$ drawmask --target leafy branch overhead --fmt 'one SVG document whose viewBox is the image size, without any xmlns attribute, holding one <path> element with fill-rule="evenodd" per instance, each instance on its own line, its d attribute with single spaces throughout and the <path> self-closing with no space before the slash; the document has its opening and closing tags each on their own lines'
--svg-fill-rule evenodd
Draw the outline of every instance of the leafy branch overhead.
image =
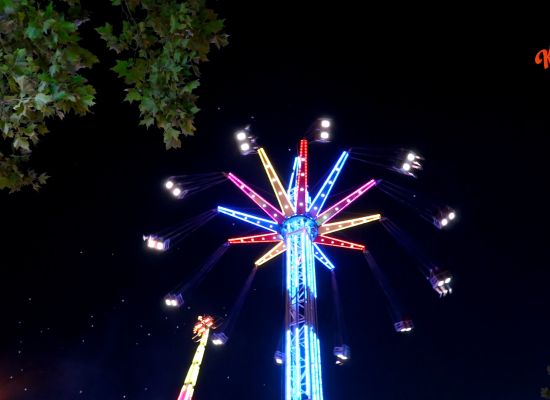
<svg viewBox="0 0 550 400">
<path fill-rule="evenodd" d="M 206 8 L 205 0 L 191 0 L 183 2 L 174 0 L 112 0 L 112 5 L 121 7 L 126 17 L 115 34 L 112 25 L 108 23 L 97 30 L 109 48 L 119 54 L 113 70 L 127 85 L 125 101 L 138 103 L 141 117 L 140 124 L 149 127 L 153 125 L 163 130 L 165 144 L 168 149 L 181 147 L 181 135 L 194 135 L 194 116 L 199 110 L 195 90 L 199 85 L 199 65 L 207 59 L 212 44 L 218 48 L 227 45 L 227 36 L 222 33 L 223 23 L 212 10 Z"/>
<path fill-rule="evenodd" d="M 79 26 L 87 19 L 80 7 L 80 0 L 0 0 L 0 189 L 18 190 L 27 185 L 37 189 L 45 182 L 48 176 L 34 172 L 30 167 L 31 152 L 48 131 L 47 118 L 63 119 L 66 114 L 72 112 L 78 115 L 86 115 L 95 101 L 95 89 L 81 73 L 98 61 L 95 55 L 79 45 Z M 110 23 L 96 29 L 107 46 L 118 54 L 116 65 L 112 68 L 127 85 L 125 101 L 139 103 L 140 124 L 149 127 L 153 125 L 163 130 L 166 148 L 181 147 L 181 135 L 192 135 L 195 131 L 194 116 L 198 112 L 196 90 L 199 85 L 199 65 L 207 60 L 212 45 L 218 48 L 227 45 L 227 36 L 222 33 L 223 23 L 212 10 L 207 8 L 204 0 L 112 0 L 113 5 L 121 8 L 124 16 L 114 29 Z"/>
<path fill-rule="evenodd" d="M 0 0 L 0 129 L 2 133 L 2 140 L 0 144 L 0 189 L 9 189 L 15 191 L 26 185 L 31 185 L 36 189 L 45 182 L 47 175 L 38 174 L 28 168 L 28 162 L 31 150 L 48 131 L 46 124 L 46 118 L 62 118 L 71 111 L 81 115 L 86 114 L 94 103 L 95 90 L 79 72 L 84 69 L 91 67 L 97 60 L 93 54 L 79 45 L 78 27 L 82 20 L 78 20 L 81 16 L 78 0 L 68 0 L 57 2 L 69 4 L 71 12 L 70 16 L 56 10 L 51 2 L 45 7 L 40 6 L 41 2 L 28 0 Z"/>
</svg>

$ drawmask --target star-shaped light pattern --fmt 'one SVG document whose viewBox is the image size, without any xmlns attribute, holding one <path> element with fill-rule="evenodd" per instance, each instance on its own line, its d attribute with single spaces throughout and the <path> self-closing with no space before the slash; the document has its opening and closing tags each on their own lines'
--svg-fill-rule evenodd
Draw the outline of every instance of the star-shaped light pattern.
<svg viewBox="0 0 550 400">
<path fill-rule="evenodd" d="M 265 230 L 268 233 L 227 239 L 230 245 L 241 244 L 274 243 L 273 247 L 254 262 L 257 267 L 286 252 L 286 283 L 287 289 L 285 367 L 285 400 L 295 400 L 302 399 L 304 395 L 311 400 L 323 400 L 319 341 L 317 337 L 316 314 L 316 302 L 317 292 L 314 265 L 314 258 L 333 271 L 334 265 L 322 250 L 320 246 L 332 246 L 347 249 L 365 251 L 364 245 L 343 240 L 327 234 L 340 231 L 381 219 L 381 214 L 376 214 L 347 220 L 331 221 L 340 213 L 378 183 L 373 178 L 323 211 L 323 207 L 332 190 L 349 155 L 346 151 L 342 153 L 316 195 L 312 200 L 309 194 L 308 179 L 308 140 L 302 139 L 299 145 L 299 153 L 295 160 L 288 188 L 283 186 L 279 177 L 263 148 L 258 149 L 258 153 L 278 203 L 279 207 L 274 206 L 233 173 L 227 174 L 228 179 L 232 182 L 258 206 L 267 216 L 260 217 L 225 207 L 218 207 L 218 212 L 225 214 Z"/>
</svg>

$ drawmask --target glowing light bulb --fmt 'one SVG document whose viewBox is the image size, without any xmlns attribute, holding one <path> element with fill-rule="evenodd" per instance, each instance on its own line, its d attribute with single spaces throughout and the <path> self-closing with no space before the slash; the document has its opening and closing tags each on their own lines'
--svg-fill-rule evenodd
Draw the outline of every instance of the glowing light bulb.
<svg viewBox="0 0 550 400">
<path fill-rule="evenodd" d="M 450 220 L 454 220 L 456 216 L 455 212 L 450 212 L 448 215 L 448 219 Z"/>
<path fill-rule="evenodd" d="M 156 246 L 156 242 L 153 238 L 149 238 L 147 242 L 147 246 L 150 248 L 155 248 Z"/>
<path fill-rule="evenodd" d="M 321 131 L 320 134 L 320 138 L 323 140 L 328 140 L 330 135 L 329 134 L 327 131 Z"/>
<path fill-rule="evenodd" d="M 448 220 L 447 218 L 443 218 L 441 221 L 441 225 L 443 226 L 447 226 L 449 221 Z"/>
<path fill-rule="evenodd" d="M 409 153 L 407 156 L 407 160 L 412 162 L 413 161 L 416 159 L 416 155 L 413 153 Z"/>
<path fill-rule="evenodd" d="M 241 151 L 245 152 L 249 150 L 250 148 L 250 147 L 249 143 L 245 143 L 247 142 L 243 143 L 240 146 Z"/>
<path fill-rule="evenodd" d="M 164 245 L 163 243 L 159 241 L 159 242 L 156 243 L 156 249 L 159 250 L 164 250 Z"/>
<path fill-rule="evenodd" d="M 332 125 L 331 124 L 330 120 L 324 119 L 322 120 L 321 121 L 321 127 L 324 128 L 328 128 Z"/>
<path fill-rule="evenodd" d="M 168 298 L 164 300 L 166 301 L 165 302 L 166 306 L 172 306 L 172 300 Z"/>
<path fill-rule="evenodd" d="M 172 194 L 176 197 L 178 197 L 181 193 L 182 192 L 180 188 L 177 187 L 172 190 Z"/>
<path fill-rule="evenodd" d="M 173 188 L 174 184 L 174 182 L 170 180 L 167 180 L 165 184 L 165 188 L 169 190 Z"/>
<path fill-rule="evenodd" d="M 242 131 L 239 131 L 238 133 L 237 131 L 236 138 L 238 141 L 242 141 L 246 139 L 247 135 L 246 136 L 246 132 Z"/>
<path fill-rule="evenodd" d="M 452 278 L 450 277 L 446 279 L 445 278 L 445 283 L 448 284 L 450 283 Z"/>
<path fill-rule="evenodd" d="M 405 171 L 409 171 L 411 169 L 411 165 L 408 163 L 403 163 L 402 168 Z"/>
</svg>

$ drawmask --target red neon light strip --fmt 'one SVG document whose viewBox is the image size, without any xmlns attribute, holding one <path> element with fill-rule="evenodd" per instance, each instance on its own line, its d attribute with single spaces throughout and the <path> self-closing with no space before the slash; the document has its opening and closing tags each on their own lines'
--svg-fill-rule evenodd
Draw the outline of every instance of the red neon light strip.
<svg viewBox="0 0 550 400">
<path fill-rule="evenodd" d="M 376 180 L 372 179 L 366 183 L 344 198 L 319 215 L 316 221 L 319 225 L 323 224 L 327 222 L 347 207 L 354 201 L 358 198 L 363 194 L 376 185 Z"/>
<path fill-rule="evenodd" d="M 333 237 L 321 235 L 315 238 L 314 242 L 323 245 L 331 246 L 349 249 L 358 250 L 364 251 L 366 247 L 363 245 L 355 243 L 342 240 Z"/>
<path fill-rule="evenodd" d="M 241 180 L 231 173 L 228 173 L 227 177 L 266 213 L 270 218 L 278 223 L 282 223 L 285 218 L 283 214 L 274 206 L 259 195 Z"/>
<path fill-rule="evenodd" d="M 296 200 L 296 210 L 297 214 L 302 214 L 306 212 L 307 205 L 308 175 L 308 144 L 307 140 L 303 139 L 300 141 L 299 158 L 299 163 L 297 184 L 296 188 L 297 192 L 295 196 Z"/>
<path fill-rule="evenodd" d="M 282 240 L 278 234 L 271 233 L 267 234 L 262 234 L 250 236 L 231 238 L 228 239 L 228 243 L 233 244 L 240 244 L 261 243 L 278 242 Z"/>
</svg>

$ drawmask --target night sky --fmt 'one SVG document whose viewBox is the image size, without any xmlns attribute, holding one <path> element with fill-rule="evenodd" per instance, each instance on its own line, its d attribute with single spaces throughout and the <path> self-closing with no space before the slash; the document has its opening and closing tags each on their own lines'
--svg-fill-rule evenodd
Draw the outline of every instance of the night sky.
<svg viewBox="0 0 550 400">
<path fill-rule="evenodd" d="M 379 210 L 408 232 L 433 261 L 454 273 L 454 294 L 440 300 L 409 257 L 379 224 L 371 224 L 346 232 L 345 238 L 366 244 L 376 257 L 417 328 L 409 335 L 395 334 L 383 294 L 360 253 L 334 249 L 325 250 L 335 261 L 344 311 L 346 341 L 352 348 L 352 359 L 344 368 L 333 365 L 335 326 L 329 274 L 319 266 L 319 318 L 325 399 L 537 400 L 541 386 L 550 385 L 545 369 L 550 362 L 550 315 L 548 245 L 548 143 L 550 108 L 550 70 L 534 63 L 535 54 L 550 44 L 547 15 L 541 10 L 504 9 L 487 12 L 457 4 L 434 8 L 365 5 L 361 10 L 352 2 L 319 3 L 230 1 L 209 3 L 225 19 L 231 45 L 214 53 L 203 67 L 196 137 L 184 139 L 182 150 L 165 151 L 160 132 L 139 127 L 136 107 L 122 102 L 123 86 L 107 68 L 115 62 L 91 28 L 116 16 L 105 1 L 87 2 L 94 22 L 85 28 L 83 41 L 105 61 L 87 74 L 99 93 L 91 116 L 50 123 L 51 131 L 34 152 L 34 168 L 53 177 L 40 192 L 1 193 L 0 366 L 0 400 L 146 400 L 175 399 L 193 355 L 192 324 L 200 312 L 222 317 L 231 309 L 256 259 L 268 246 L 231 247 L 183 308 L 171 311 L 162 306 L 162 297 L 180 282 L 184 282 L 227 237 L 251 233 L 250 227 L 220 215 L 166 254 L 151 253 L 145 247 L 141 236 L 177 224 L 220 204 L 253 211 L 253 204 L 228 182 L 178 202 L 161 187 L 166 176 L 231 170 L 256 187 L 271 190 L 257 156 L 240 156 L 233 140 L 234 130 L 249 124 L 286 183 L 299 139 L 315 118 L 326 115 L 334 119 L 334 141 L 310 146 L 311 185 L 317 185 L 342 150 L 352 147 L 414 147 L 426 160 L 418 180 L 407 179 L 350 159 L 333 193 L 337 194 L 374 177 L 383 177 L 457 208 L 460 218 L 452 229 L 440 231 L 375 189 L 350 208 L 349 217 Z M 259 271 L 227 346 L 207 348 L 195 399 L 282 399 L 282 370 L 273 364 L 273 353 L 280 344 L 284 316 L 282 259 L 278 257 Z"/>
</svg>

